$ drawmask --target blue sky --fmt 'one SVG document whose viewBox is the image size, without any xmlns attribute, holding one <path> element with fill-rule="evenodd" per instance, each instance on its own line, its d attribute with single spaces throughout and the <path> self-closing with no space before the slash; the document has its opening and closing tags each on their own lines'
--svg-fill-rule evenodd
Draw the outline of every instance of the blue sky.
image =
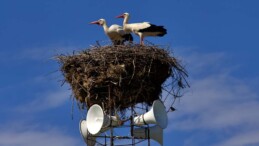
<svg viewBox="0 0 259 146">
<path fill-rule="evenodd" d="M 259 27 L 259 0 L 219 0 L 215 1 L 199 0 L 166 0 L 162 1 L 148 0 L 139 1 L 135 0 L 129 1 L 115 0 L 111 1 L 103 0 L 95 0 L 91 1 L 83 0 L 21 0 L 0 0 L 0 75 L 0 146 L 75 146 L 84 145 L 78 130 L 78 121 L 85 117 L 85 113 L 78 110 L 70 96 L 71 92 L 69 85 L 61 86 L 60 82 L 63 78 L 58 70 L 59 66 L 52 56 L 62 53 L 71 53 L 75 50 L 80 50 L 87 48 L 97 40 L 105 42 L 109 39 L 104 34 L 102 28 L 88 23 L 101 18 L 105 18 L 109 24 L 122 24 L 122 20 L 114 17 L 128 11 L 131 15 L 131 22 L 148 21 L 159 25 L 163 25 L 168 29 L 168 34 L 162 38 L 145 38 L 155 44 L 170 45 L 175 56 L 181 59 L 189 73 L 189 78 L 191 87 L 175 105 L 177 111 L 169 114 L 169 125 L 164 134 L 164 145 L 169 146 L 252 146 L 259 145 L 259 113 L 259 93 L 258 89 L 259 83 L 258 51 L 259 47 L 258 41 Z M 138 37 L 134 36 L 135 42 L 139 41 Z"/>
</svg>

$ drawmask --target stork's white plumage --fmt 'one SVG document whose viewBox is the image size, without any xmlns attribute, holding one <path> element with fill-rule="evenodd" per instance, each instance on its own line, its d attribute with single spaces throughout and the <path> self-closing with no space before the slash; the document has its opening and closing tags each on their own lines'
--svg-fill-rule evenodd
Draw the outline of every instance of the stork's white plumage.
<svg viewBox="0 0 259 146">
<path fill-rule="evenodd" d="M 129 33 L 125 33 L 125 31 L 124 31 L 122 26 L 115 24 L 114 24 L 109 27 L 108 27 L 106 22 L 105 19 L 99 19 L 98 21 L 94 21 L 89 24 L 97 24 L 103 27 L 105 33 L 110 39 L 113 43 L 115 45 L 119 45 L 124 44 L 125 41 L 133 41 L 133 38 L 131 34 Z"/>
<path fill-rule="evenodd" d="M 150 23 L 149 22 L 135 23 L 128 24 L 128 21 L 130 17 L 129 13 L 125 13 L 116 17 L 119 18 L 124 18 L 123 25 L 123 29 L 126 33 L 130 33 L 132 32 L 139 36 L 140 38 L 140 44 L 144 45 L 143 39 L 144 41 L 144 37 L 149 36 L 157 36 L 161 37 L 167 34 L 167 30 L 162 26 L 158 26 Z"/>
</svg>

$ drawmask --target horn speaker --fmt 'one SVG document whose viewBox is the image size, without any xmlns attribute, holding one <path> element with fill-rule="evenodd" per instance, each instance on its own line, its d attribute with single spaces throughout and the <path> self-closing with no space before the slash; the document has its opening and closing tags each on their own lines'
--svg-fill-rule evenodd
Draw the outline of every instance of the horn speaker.
<svg viewBox="0 0 259 146">
<path fill-rule="evenodd" d="M 84 140 L 87 145 L 88 146 L 94 146 L 96 142 L 96 137 L 91 136 L 91 135 L 92 134 L 88 133 L 87 124 L 86 120 L 81 120 L 79 123 L 79 129 L 80 133 Z"/>
<path fill-rule="evenodd" d="M 156 124 L 162 128 L 163 129 L 165 129 L 166 128 L 168 123 L 168 119 L 164 104 L 159 100 L 155 100 L 151 108 L 147 113 L 140 115 L 136 117 L 134 117 L 134 124 L 138 126 L 150 124 Z"/>
<path fill-rule="evenodd" d="M 105 115 L 101 107 L 97 104 L 94 105 L 89 108 L 86 120 L 86 122 L 88 126 L 88 130 L 92 135 L 96 135 L 97 134 L 101 131 L 103 131 L 107 130 L 109 126 L 119 126 L 119 119 L 115 116 L 113 116 Z"/>
<path fill-rule="evenodd" d="M 151 127 L 147 128 L 137 128 L 133 130 L 133 133 L 134 137 L 142 139 L 148 139 L 148 138 L 152 139 L 156 141 L 162 146 L 163 144 L 163 129 L 160 127 L 156 125 L 156 126 Z"/>
</svg>

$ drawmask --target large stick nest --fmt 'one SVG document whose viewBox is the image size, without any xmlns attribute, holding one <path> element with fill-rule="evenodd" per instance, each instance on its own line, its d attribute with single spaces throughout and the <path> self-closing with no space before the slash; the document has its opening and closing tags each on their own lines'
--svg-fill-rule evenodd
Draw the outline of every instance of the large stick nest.
<svg viewBox="0 0 259 146">
<path fill-rule="evenodd" d="M 188 84 L 185 79 L 187 77 L 187 73 L 176 58 L 170 56 L 167 50 L 154 46 L 126 45 L 122 45 L 118 46 L 105 46 L 93 47 L 72 55 L 60 55 L 57 57 L 60 63 L 62 72 L 65 78 L 65 81 L 69 83 L 72 88 L 74 96 L 83 106 L 89 107 L 94 104 L 98 104 L 103 107 L 104 110 L 117 110 L 122 111 L 129 107 L 133 106 L 138 103 L 141 103 L 151 105 L 154 101 L 160 97 L 162 90 L 162 86 L 166 79 L 170 77 L 173 82 L 172 88 L 176 88 L 178 89 L 182 88 Z"/>
</svg>

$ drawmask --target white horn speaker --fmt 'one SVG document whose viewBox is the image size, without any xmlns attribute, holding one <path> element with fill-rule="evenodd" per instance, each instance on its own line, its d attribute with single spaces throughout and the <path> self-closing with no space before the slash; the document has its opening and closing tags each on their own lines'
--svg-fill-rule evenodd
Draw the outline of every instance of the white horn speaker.
<svg viewBox="0 0 259 146">
<path fill-rule="evenodd" d="M 95 104 L 96 105 L 91 106 L 89 110 L 88 111 L 87 117 L 86 119 L 88 127 L 88 131 L 92 134 L 95 135 L 101 131 L 107 130 L 108 128 L 108 126 L 119 126 L 120 124 L 119 120 L 116 116 L 112 116 L 104 115 L 104 113 L 102 109 L 99 105 Z"/>
<path fill-rule="evenodd" d="M 134 117 L 134 124 L 139 126 L 143 125 L 152 124 L 156 124 L 162 128 L 163 129 L 165 129 L 167 127 L 168 121 L 167 113 L 166 112 L 165 107 L 161 101 L 159 100 L 155 100 L 153 103 L 152 108 L 146 113 L 136 117 Z"/>
<path fill-rule="evenodd" d="M 86 120 L 81 120 L 79 123 L 79 130 L 81 134 L 81 136 L 82 136 L 84 140 L 87 145 L 88 146 L 94 146 L 96 142 L 96 137 L 91 136 L 89 132 L 88 134 L 87 124 Z"/>
<path fill-rule="evenodd" d="M 160 127 L 156 125 L 156 126 L 151 127 L 147 128 L 137 128 L 133 130 L 133 133 L 134 137 L 138 138 L 145 139 L 149 138 L 154 140 L 158 142 L 161 146 L 163 146 L 163 129 Z"/>
</svg>

